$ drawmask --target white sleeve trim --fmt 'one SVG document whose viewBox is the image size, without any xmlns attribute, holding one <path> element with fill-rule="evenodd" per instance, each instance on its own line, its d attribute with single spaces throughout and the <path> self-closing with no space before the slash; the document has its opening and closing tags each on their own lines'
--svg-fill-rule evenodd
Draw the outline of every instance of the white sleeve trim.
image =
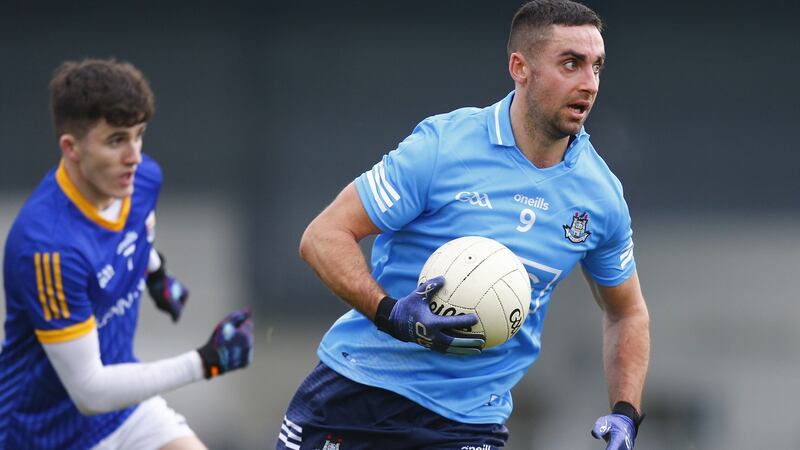
<svg viewBox="0 0 800 450">
<path fill-rule="evenodd" d="M 147 272 L 150 273 L 157 271 L 161 266 L 162 262 L 160 257 L 155 247 L 152 247 L 150 252 L 148 261 Z"/>
<path fill-rule="evenodd" d="M 376 181 L 374 178 L 372 171 L 368 171 L 366 174 L 368 182 L 374 198 L 379 208 L 382 213 L 387 211 L 387 207 L 385 207 L 380 195 L 379 196 L 378 191 L 376 185 Z M 384 196 L 385 199 L 385 193 Z"/>
<path fill-rule="evenodd" d="M 365 173 L 369 186 L 376 204 L 382 213 L 393 207 L 396 202 L 401 198 L 397 191 L 389 181 L 386 176 L 384 165 L 383 161 L 380 161 L 370 170 Z"/>
<path fill-rule="evenodd" d="M 628 245 L 624 248 L 619 257 L 620 261 L 620 270 L 624 270 L 629 263 L 633 261 L 633 253 L 634 245 L 631 239 Z"/>
<path fill-rule="evenodd" d="M 42 345 L 60 380 L 80 412 L 86 415 L 92 415 L 117 410 L 157 395 L 191 383 L 203 379 L 202 363 L 197 351 L 190 351 L 175 357 L 144 363 L 129 363 L 104 366 L 101 362 L 97 330 L 95 328 L 84 336 L 67 342 Z"/>
<path fill-rule="evenodd" d="M 387 191 L 396 202 L 401 198 L 392 185 L 387 179 L 385 173 L 385 166 L 382 160 L 378 165 L 378 171 L 379 177 L 381 181 L 385 187 Z M 389 206 L 391 206 L 391 202 L 388 202 Z"/>
</svg>

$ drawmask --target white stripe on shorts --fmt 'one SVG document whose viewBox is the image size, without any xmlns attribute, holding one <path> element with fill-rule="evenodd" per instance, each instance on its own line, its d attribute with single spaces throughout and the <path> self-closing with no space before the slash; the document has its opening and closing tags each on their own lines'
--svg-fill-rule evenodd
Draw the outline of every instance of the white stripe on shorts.
<svg viewBox="0 0 800 450">
<path fill-rule="evenodd" d="M 282 441 L 288 449 L 295 450 L 299 450 L 302 442 L 302 427 L 301 427 L 294 423 L 286 417 L 284 417 L 279 436 L 280 441 Z"/>
</svg>

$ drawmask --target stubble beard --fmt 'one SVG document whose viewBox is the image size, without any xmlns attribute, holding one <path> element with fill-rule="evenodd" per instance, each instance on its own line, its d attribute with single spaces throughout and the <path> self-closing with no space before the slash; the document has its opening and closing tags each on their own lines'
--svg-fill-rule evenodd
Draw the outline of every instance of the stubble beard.
<svg viewBox="0 0 800 450">
<path fill-rule="evenodd" d="M 549 140 L 556 141 L 577 134 L 580 130 L 585 120 L 585 116 L 578 124 L 559 117 L 559 111 L 548 117 L 532 102 L 529 102 L 526 117 L 526 131 L 529 136 L 536 138 L 537 136 Z"/>
</svg>

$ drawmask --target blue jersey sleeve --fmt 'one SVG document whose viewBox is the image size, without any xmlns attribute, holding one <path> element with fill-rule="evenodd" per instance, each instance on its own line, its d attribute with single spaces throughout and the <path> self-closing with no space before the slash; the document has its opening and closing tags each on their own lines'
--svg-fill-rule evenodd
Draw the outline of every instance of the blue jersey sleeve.
<svg viewBox="0 0 800 450">
<path fill-rule="evenodd" d="M 583 260 L 582 265 L 586 272 L 601 286 L 617 286 L 629 278 L 635 272 L 635 261 L 633 255 L 634 244 L 632 239 L 631 218 L 626 204 L 622 199 L 620 207 L 609 226 L 609 236 L 598 247 L 589 252 Z"/>
<path fill-rule="evenodd" d="M 371 168 L 356 179 L 356 187 L 363 205 L 373 223 L 383 231 L 396 231 L 421 214 L 427 205 L 430 184 L 435 168 L 438 150 L 438 134 L 429 119 L 417 125 L 412 134 L 399 144 L 398 148 L 390 152 Z"/>
<path fill-rule="evenodd" d="M 54 250 L 43 249 L 24 254 L 16 264 L 18 290 L 35 330 L 36 336 L 41 343 L 46 344 L 65 342 L 81 337 L 96 327 L 91 305 L 87 292 L 87 285 L 93 276 L 92 272 L 77 254 L 69 250 Z"/>
</svg>

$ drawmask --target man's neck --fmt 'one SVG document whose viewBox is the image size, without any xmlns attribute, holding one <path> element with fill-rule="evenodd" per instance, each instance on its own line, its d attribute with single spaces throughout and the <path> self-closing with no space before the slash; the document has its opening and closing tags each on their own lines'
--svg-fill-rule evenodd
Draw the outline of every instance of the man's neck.
<svg viewBox="0 0 800 450">
<path fill-rule="evenodd" d="M 528 119 L 524 105 L 524 99 L 514 95 L 510 109 L 510 116 L 513 135 L 517 146 L 530 162 L 539 168 L 546 168 L 554 166 L 562 161 L 570 140 L 569 135 L 563 138 L 555 139 L 548 136 L 540 130 L 535 129 Z"/>
<path fill-rule="evenodd" d="M 97 212 L 102 211 L 109 207 L 114 201 L 114 197 L 105 196 L 92 186 L 82 175 L 78 166 L 73 162 L 66 158 L 62 158 L 63 164 L 67 175 L 72 183 L 81 195 L 94 207 Z"/>
</svg>

